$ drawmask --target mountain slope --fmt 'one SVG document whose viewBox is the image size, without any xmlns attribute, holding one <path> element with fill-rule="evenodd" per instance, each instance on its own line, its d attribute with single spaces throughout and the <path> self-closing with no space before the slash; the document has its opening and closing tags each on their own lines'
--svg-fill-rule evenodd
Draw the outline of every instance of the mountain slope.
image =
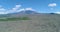
<svg viewBox="0 0 60 32">
<path fill-rule="evenodd" d="M 38 12 L 30 10 L 25 10 L 27 11 L 22 11 L 19 13 L 24 14 L 37 14 Z"/>
</svg>

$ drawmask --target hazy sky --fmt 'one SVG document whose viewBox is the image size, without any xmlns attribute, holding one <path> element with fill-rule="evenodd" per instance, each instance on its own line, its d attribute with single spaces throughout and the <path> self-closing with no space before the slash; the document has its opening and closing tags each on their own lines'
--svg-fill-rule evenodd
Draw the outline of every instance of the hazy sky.
<svg viewBox="0 0 60 32">
<path fill-rule="evenodd" d="M 45 13 L 56 12 L 60 12 L 60 0 L 0 0 L 0 14 L 8 13 L 12 12 L 10 13 L 15 12 L 25 10 L 34 10 L 41 13 Z"/>
</svg>

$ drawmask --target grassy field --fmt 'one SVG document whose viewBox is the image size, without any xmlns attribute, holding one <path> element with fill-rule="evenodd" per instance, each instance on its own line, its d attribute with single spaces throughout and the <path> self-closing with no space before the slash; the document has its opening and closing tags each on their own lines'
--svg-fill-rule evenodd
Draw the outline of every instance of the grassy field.
<svg viewBox="0 0 60 32">
<path fill-rule="evenodd" d="M 0 21 L 12 21 L 23 20 L 30 20 L 30 18 L 28 17 L 14 17 L 10 18 L 12 17 L 8 18 L 7 17 L 5 18 L 0 19 Z"/>
<path fill-rule="evenodd" d="M 7 21 L 3 22 L 5 21 L 0 21 L 0 32 L 60 32 L 60 15 L 56 15 L 52 14 L 54 15 L 50 14 L 38 14 L 36 15 L 27 15 L 28 18 L 25 20 L 25 18 L 23 18 L 24 20 L 11 21 Z M 16 19 L 14 18 L 11 19 L 11 18 L 10 17 L 9 19 L 13 20 L 12 19 Z M 29 19 L 31 20 L 26 20 Z"/>
</svg>

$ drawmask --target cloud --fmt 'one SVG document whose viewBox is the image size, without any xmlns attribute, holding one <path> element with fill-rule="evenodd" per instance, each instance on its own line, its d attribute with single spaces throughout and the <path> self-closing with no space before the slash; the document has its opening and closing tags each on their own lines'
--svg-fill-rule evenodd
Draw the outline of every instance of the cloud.
<svg viewBox="0 0 60 32">
<path fill-rule="evenodd" d="M 7 14 L 6 11 L 7 10 L 0 5 L 0 14 Z"/>
<path fill-rule="evenodd" d="M 56 14 L 60 14 L 60 12 L 55 12 Z"/>
<path fill-rule="evenodd" d="M 0 14 L 7 14 L 7 12 L 0 12 Z"/>
<path fill-rule="evenodd" d="M 31 8 L 25 8 L 25 10 L 30 10 L 35 11 L 35 9 Z"/>
<path fill-rule="evenodd" d="M 20 5 L 16 5 L 16 8 L 20 8 L 22 6 Z"/>
<path fill-rule="evenodd" d="M 34 10 L 31 8 L 27 8 L 24 10 Z"/>
<path fill-rule="evenodd" d="M 25 11 L 25 9 L 23 8 L 21 9 L 20 9 L 16 12 Z"/>
<path fill-rule="evenodd" d="M 7 10 L 3 8 L 0 8 L 0 14 L 8 14 Z"/>
<path fill-rule="evenodd" d="M 26 9 L 22 8 L 24 9 L 20 9 L 20 11 L 24 11 Z"/>
<path fill-rule="evenodd" d="M 18 10 L 21 6 L 22 5 L 17 5 L 13 8 L 11 9 L 14 11 Z"/>
<path fill-rule="evenodd" d="M 0 14 L 3 14 L 14 13 L 22 11 L 29 11 L 27 10 L 35 11 L 35 9 L 31 8 L 21 8 L 21 5 L 14 5 L 16 6 L 10 9 L 9 10 L 4 8 L 5 7 L 0 6 Z"/>
<path fill-rule="evenodd" d="M 20 8 L 21 10 L 21 5 L 15 5 L 15 7 L 14 7 L 9 10 L 8 9 L 8 13 L 12 13 L 19 12 Z"/>
<path fill-rule="evenodd" d="M 0 12 L 3 11 L 5 11 L 7 9 L 1 8 L 0 7 Z"/>
<path fill-rule="evenodd" d="M 54 7 L 58 5 L 55 3 L 51 3 L 47 5 L 50 7 Z"/>
<path fill-rule="evenodd" d="M 0 4 L 0 12 L 3 11 L 7 10 L 4 8 L 3 8 Z"/>
<path fill-rule="evenodd" d="M 9 9 L 5 9 L 1 4 L 0 7 L 0 14 L 5 14 L 12 13 L 16 12 L 20 9 L 21 5 L 15 5 L 15 7 L 8 10 Z"/>
<path fill-rule="evenodd" d="M 31 8 L 23 8 L 19 10 L 18 11 L 18 12 L 23 11 L 27 11 L 31 10 L 32 11 L 37 11 L 35 9 Z"/>
</svg>

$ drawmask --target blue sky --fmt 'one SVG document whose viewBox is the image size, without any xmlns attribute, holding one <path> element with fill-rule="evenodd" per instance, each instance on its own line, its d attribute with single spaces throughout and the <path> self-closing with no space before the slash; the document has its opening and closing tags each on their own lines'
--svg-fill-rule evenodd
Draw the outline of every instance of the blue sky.
<svg viewBox="0 0 60 32">
<path fill-rule="evenodd" d="M 0 14 L 8 13 L 12 12 L 10 13 L 19 11 L 24 10 L 36 10 L 37 12 L 44 13 L 45 13 L 58 12 L 60 12 L 60 0 L 0 0 Z"/>
</svg>

